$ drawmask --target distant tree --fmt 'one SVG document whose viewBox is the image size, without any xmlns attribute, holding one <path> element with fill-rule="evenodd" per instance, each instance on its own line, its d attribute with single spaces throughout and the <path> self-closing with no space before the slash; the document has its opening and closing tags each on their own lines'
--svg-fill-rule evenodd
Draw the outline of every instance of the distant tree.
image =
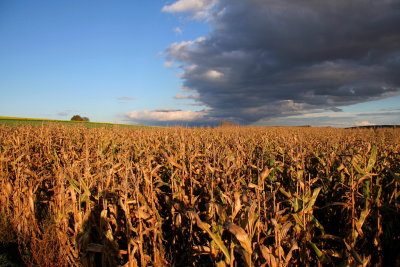
<svg viewBox="0 0 400 267">
<path fill-rule="evenodd" d="M 71 119 L 71 121 L 83 121 L 88 122 L 90 121 L 88 117 L 82 117 L 79 115 L 74 115 Z"/>
<path fill-rule="evenodd" d="M 71 119 L 71 121 L 83 121 L 82 117 L 79 115 L 74 115 Z"/>
</svg>

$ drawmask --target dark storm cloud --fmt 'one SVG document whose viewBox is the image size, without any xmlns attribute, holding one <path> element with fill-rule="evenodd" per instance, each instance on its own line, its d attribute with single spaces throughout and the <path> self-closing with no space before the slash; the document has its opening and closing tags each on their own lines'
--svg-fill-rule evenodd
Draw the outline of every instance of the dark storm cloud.
<svg viewBox="0 0 400 267">
<path fill-rule="evenodd" d="M 329 110 L 336 112 L 342 112 L 343 110 L 339 108 L 335 107 L 331 107 L 331 108 L 326 109 Z"/>
<path fill-rule="evenodd" d="M 220 0 L 212 10 L 208 19 L 213 29 L 209 36 L 192 41 L 172 44 L 168 49 L 168 60 L 181 62 L 183 71 L 184 86 L 196 92 L 195 102 L 203 103 L 210 108 L 206 116 L 213 118 L 231 119 L 243 123 L 252 123 L 262 119 L 296 114 L 315 109 L 325 109 L 340 111 L 337 107 L 388 97 L 400 93 L 400 0 L 338 0 L 334 1 L 310 0 L 249 0 L 245 1 L 233 0 Z"/>
</svg>

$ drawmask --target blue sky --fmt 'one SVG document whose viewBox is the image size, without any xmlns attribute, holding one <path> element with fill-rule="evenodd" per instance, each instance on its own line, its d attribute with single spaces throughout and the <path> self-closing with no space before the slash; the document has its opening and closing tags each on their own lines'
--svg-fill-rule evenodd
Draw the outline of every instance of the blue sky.
<svg viewBox="0 0 400 267">
<path fill-rule="evenodd" d="M 179 105 L 173 97 L 182 85 L 177 71 L 164 66 L 164 57 L 159 55 L 172 43 L 194 38 L 207 32 L 208 28 L 206 24 L 184 19 L 162 12 L 164 1 L 142 1 L 139 6 L 135 1 L 38 1 L 1 1 L 0 6 L 0 88 L 2 95 L 0 102 L 0 114 L 4 116 L 16 116 L 44 118 L 68 119 L 76 113 L 87 116 L 94 121 L 120 121 L 122 114 L 135 109 L 155 109 L 159 107 Z M 136 100 L 122 101 L 117 97 L 130 97 Z M 184 30 L 179 35 L 173 31 L 178 27 Z"/>
<path fill-rule="evenodd" d="M 93 1 L 21 1 L 5 0 L 0 3 L 0 116 L 12 116 L 57 119 L 69 119 L 75 114 L 89 117 L 93 121 L 167 125 L 178 124 L 215 124 L 224 119 L 246 124 L 267 125 L 328 125 L 342 127 L 358 124 L 400 124 L 399 78 L 400 45 L 390 46 L 392 50 L 385 54 L 386 61 L 363 63 L 372 52 L 388 47 L 379 43 L 365 48 L 358 58 L 333 58 L 329 51 L 312 62 L 296 61 L 300 52 L 277 49 L 293 41 L 296 24 L 304 23 L 304 36 L 316 30 L 309 28 L 307 19 L 298 15 L 298 21 L 291 22 L 285 14 L 271 13 L 277 3 L 271 0 L 272 7 L 263 13 L 263 1 L 253 0 L 240 4 L 219 0 L 142 1 Z M 266 25 L 287 25 L 288 36 L 277 34 Z M 330 80 L 333 74 L 343 76 L 343 72 L 351 74 L 340 83 Z M 295 81 L 273 77 L 277 73 L 288 73 L 287 77 L 302 77 Z M 238 24 L 242 14 L 250 14 L 249 22 Z M 318 7 L 306 6 L 308 11 L 321 15 Z M 330 21 L 322 21 L 327 33 L 331 30 Z M 399 30 L 386 33 L 399 37 Z M 399 17 L 388 13 L 394 22 Z M 276 40 L 280 41 L 279 46 L 270 45 Z M 258 36 L 271 36 L 266 41 Z M 292 53 L 292 57 L 276 56 Z M 293 7 L 287 4 L 288 15 Z M 295 62 L 289 66 L 282 62 Z M 278 3 L 285 6 L 285 0 Z M 368 14 L 369 8 L 362 11 Z M 303 40 L 296 39 L 301 45 Z"/>
</svg>

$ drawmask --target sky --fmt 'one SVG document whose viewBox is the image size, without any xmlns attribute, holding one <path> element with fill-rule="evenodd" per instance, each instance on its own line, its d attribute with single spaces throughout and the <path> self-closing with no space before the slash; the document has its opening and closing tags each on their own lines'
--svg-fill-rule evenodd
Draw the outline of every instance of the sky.
<svg viewBox="0 0 400 267">
<path fill-rule="evenodd" d="M 396 0 L 296 0 L 240 0 L 116 1 L 87 1 L 1 0 L 0 8 L 0 116 L 24 117 L 68 120 L 75 114 L 89 117 L 91 121 L 152 125 L 217 125 L 223 120 L 246 125 L 305 125 L 343 127 L 379 124 L 400 124 L 400 20 L 400 2 Z"/>
</svg>

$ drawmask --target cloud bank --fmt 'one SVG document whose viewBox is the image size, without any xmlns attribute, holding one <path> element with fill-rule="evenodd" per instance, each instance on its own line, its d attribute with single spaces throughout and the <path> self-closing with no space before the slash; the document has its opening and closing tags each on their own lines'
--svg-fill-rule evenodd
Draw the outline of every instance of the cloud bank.
<svg viewBox="0 0 400 267">
<path fill-rule="evenodd" d="M 268 126 L 277 125 L 287 126 L 294 125 L 304 125 L 323 126 L 346 127 L 358 126 L 379 125 L 377 124 L 386 125 L 400 125 L 400 109 L 395 109 L 393 110 L 380 110 L 352 112 L 339 112 L 323 111 L 319 110 L 312 113 L 308 113 L 285 116 L 284 115 L 275 117 L 264 120 L 260 120 L 256 125 L 270 125 Z M 281 118 L 284 116 L 284 119 Z"/>
<path fill-rule="evenodd" d="M 228 119 L 241 123 L 248 124 L 275 118 L 307 113 L 318 109 L 340 111 L 337 107 L 389 97 L 398 94 L 400 90 L 400 21 L 400 2 L 396 0 L 339 0 L 333 1 L 299 0 L 295 1 L 285 0 L 227 0 L 211 1 L 180 0 L 163 8 L 163 12 L 188 12 L 195 15 L 207 13 L 207 22 L 211 24 L 213 31 L 206 37 L 202 37 L 195 40 L 171 44 L 167 50 L 167 60 L 181 66 L 183 72 L 181 76 L 185 88 L 189 88 L 195 96 L 194 100 L 208 107 L 207 112 L 196 113 L 183 111 L 161 113 L 152 111 L 145 111 L 130 114 L 134 117 L 162 120 L 163 115 L 187 120 L 198 119 L 201 115 L 206 120 Z"/>
<path fill-rule="evenodd" d="M 152 125 L 152 124 L 159 125 L 188 125 L 192 126 L 199 125 L 206 125 L 212 121 L 204 121 L 203 118 L 205 117 L 206 111 L 188 111 L 178 109 L 162 108 L 163 109 L 137 111 L 134 111 L 127 113 L 127 117 L 136 123 Z"/>
<path fill-rule="evenodd" d="M 209 13 L 208 11 L 216 4 L 217 0 L 179 0 L 171 5 L 167 5 L 162 8 L 163 13 L 164 12 L 173 13 L 178 13 L 182 12 L 189 13 L 189 12 L 194 14 L 193 18 L 198 19 L 205 19 L 208 17 Z"/>
</svg>

